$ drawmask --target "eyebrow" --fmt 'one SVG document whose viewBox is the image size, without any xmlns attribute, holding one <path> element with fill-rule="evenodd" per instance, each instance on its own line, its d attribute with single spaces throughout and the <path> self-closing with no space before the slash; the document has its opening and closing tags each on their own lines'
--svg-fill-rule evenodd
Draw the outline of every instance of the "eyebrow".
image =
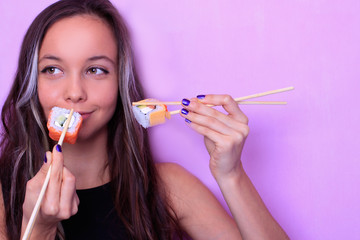
<svg viewBox="0 0 360 240">
<path fill-rule="evenodd" d="M 62 60 L 60 58 L 53 55 L 44 55 L 41 59 L 40 57 L 39 63 L 43 60 L 47 59 L 51 60 L 55 60 L 61 62 Z"/>
<path fill-rule="evenodd" d="M 108 57 L 104 55 L 100 55 L 98 56 L 94 56 L 88 59 L 88 61 L 104 60 L 105 60 L 111 63 L 115 66 L 115 62 L 111 59 Z"/>
<path fill-rule="evenodd" d="M 89 59 L 86 61 L 91 61 L 102 60 L 102 59 L 107 61 L 113 64 L 114 65 L 115 65 L 114 61 L 108 57 L 104 55 L 98 55 L 100 56 L 95 56 L 88 58 Z M 39 61 L 39 63 L 43 60 L 47 59 L 62 62 L 62 59 L 53 55 L 44 55 Z"/>
</svg>

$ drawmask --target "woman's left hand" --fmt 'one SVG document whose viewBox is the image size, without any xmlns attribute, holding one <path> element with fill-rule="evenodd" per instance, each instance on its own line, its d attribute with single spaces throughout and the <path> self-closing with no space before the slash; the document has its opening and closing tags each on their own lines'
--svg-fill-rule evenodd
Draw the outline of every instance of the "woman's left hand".
<svg viewBox="0 0 360 240">
<path fill-rule="evenodd" d="M 181 112 L 181 116 L 183 116 L 191 127 L 196 131 L 204 136 L 205 145 L 210 155 L 210 169 L 212 174 L 217 181 L 240 174 L 241 170 L 241 154 L 246 138 L 249 134 L 248 119 L 246 115 L 241 111 L 238 105 L 230 95 L 203 95 L 197 98 L 193 98 L 189 100 L 185 99 L 182 101 L 184 109 Z M 225 114 L 207 105 L 211 105 L 222 106 L 228 114 Z"/>
</svg>

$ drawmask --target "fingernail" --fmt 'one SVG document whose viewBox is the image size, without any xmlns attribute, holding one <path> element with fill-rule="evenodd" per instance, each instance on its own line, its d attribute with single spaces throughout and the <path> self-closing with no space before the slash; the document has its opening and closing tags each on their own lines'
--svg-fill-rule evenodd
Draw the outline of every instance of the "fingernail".
<svg viewBox="0 0 360 240">
<path fill-rule="evenodd" d="M 205 97 L 205 95 L 198 95 L 197 98 L 200 99 L 204 99 Z"/>
<path fill-rule="evenodd" d="M 57 144 L 56 146 L 56 150 L 59 152 L 63 152 L 62 151 L 61 145 Z"/>
<path fill-rule="evenodd" d="M 186 115 L 190 112 L 189 111 L 183 108 L 181 111 L 182 114 Z"/>
<path fill-rule="evenodd" d="M 186 118 L 185 121 L 187 123 L 191 123 L 191 121 L 190 120 Z"/>
<path fill-rule="evenodd" d="M 47 162 L 46 152 L 44 158 L 44 163 L 48 163 Z"/>
<path fill-rule="evenodd" d="M 188 106 L 189 106 L 190 102 L 188 99 L 183 99 L 182 102 L 183 105 Z"/>
</svg>

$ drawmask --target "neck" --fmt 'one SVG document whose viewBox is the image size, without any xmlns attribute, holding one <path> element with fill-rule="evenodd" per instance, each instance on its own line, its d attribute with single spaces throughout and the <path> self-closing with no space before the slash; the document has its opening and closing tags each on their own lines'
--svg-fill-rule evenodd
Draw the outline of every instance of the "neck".
<svg viewBox="0 0 360 240">
<path fill-rule="evenodd" d="M 107 164 L 108 164 L 107 141 L 107 131 L 104 130 L 96 136 L 83 141 L 79 141 L 73 145 L 65 143 L 63 148 L 64 160 L 64 164 L 71 172 L 75 176 L 76 180 L 76 189 L 84 189 L 96 187 L 104 184 L 110 181 L 109 170 Z"/>
</svg>

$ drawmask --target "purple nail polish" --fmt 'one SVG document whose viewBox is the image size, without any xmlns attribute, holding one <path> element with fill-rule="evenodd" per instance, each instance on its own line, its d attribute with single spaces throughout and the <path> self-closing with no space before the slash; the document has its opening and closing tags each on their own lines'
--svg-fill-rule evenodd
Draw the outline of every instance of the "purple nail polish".
<svg viewBox="0 0 360 240">
<path fill-rule="evenodd" d="M 187 123 L 191 123 L 191 121 L 190 120 L 186 118 L 185 121 Z"/>
<path fill-rule="evenodd" d="M 45 152 L 44 159 L 44 163 L 47 163 L 47 159 L 46 154 Z"/>
<path fill-rule="evenodd" d="M 61 145 L 57 144 L 56 146 L 56 150 L 59 152 L 63 152 L 62 151 Z"/>
<path fill-rule="evenodd" d="M 200 99 L 204 99 L 205 97 L 205 95 L 198 95 L 197 98 Z"/>
<path fill-rule="evenodd" d="M 183 105 L 188 106 L 189 106 L 190 102 L 188 99 L 183 99 L 182 102 Z"/>
<path fill-rule="evenodd" d="M 183 108 L 181 111 L 182 114 L 186 115 L 190 112 L 189 111 Z"/>
</svg>

